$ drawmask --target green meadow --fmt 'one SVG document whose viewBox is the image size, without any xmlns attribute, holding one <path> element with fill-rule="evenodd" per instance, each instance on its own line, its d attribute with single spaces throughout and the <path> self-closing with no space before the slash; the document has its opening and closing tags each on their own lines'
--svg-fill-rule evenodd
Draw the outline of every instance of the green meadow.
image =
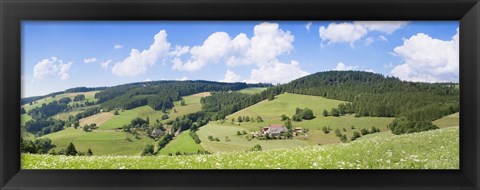
<svg viewBox="0 0 480 190">
<path fill-rule="evenodd" d="M 449 127 L 454 126 L 459 126 L 459 112 L 453 114 L 446 116 L 445 116 L 440 119 L 433 121 L 432 123 L 436 125 L 441 128 Z"/>
<path fill-rule="evenodd" d="M 136 139 L 133 135 L 125 132 L 110 130 L 107 131 L 103 130 L 95 130 L 91 132 L 86 132 L 79 128 L 77 129 L 70 127 L 63 130 L 40 137 L 43 138 L 47 138 L 51 139 L 53 144 L 57 146 L 54 150 L 58 151 L 62 148 L 66 148 L 70 143 L 73 143 L 78 151 L 85 152 L 90 148 L 95 155 L 140 155 L 141 152 L 144 146 L 148 144 L 155 144 L 153 140 L 147 137 L 144 137 L 140 139 Z"/>
<path fill-rule="evenodd" d="M 267 89 L 267 87 L 252 87 L 250 88 L 246 88 L 238 91 L 238 92 L 248 94 L 254 94 L 259 93 Z"/>
<path fill-rule="evenodd" d="M 163 155 L 173 154 L 173 155 L 178 152 L 183 153 L 195 153 L 199 150 L 203 151 L 204 150 L 202 146 L 198 144 L 195 143 L 195 142 L 189 134 L 189 130 L 183 132 L 167 145 L 167 146 L 160 150 L 160 154 Z"/>
<path fill-rule="evenodd" d="M 67 93 L 56 95 L 53 99 L 52 97 L 48 97 L 35 101 L 36 102 L 31 104 L 33 105 L 27 104 L 22 105 L 22 106 L 27 112 L 32 109 L 39 107 L 41 107 L 43 103 L 46 103 L 47 104 L 51 102 L 60 100 L 62 98 L 67 97 L 71 99 L 72 101 L 68 104 L 71 105 L 75 103 L 83 103 L 87 101 L 94 102 L 97 100 L 94 98 L 96 93 L 100 92 L 98 91 L 91 91 L 89 92 Z M 79 95 L 81 94 L 85 95 L 85 100 L 80 101 L 76 102 L 73 102 L 73 98 L 77 95 Z"/>
<path fill-rule="evenodd" d="M 205 126 L 201 127 L 197 133 L 201 140 L 201 144 L 206 151 L 213 152 L 228 152 L 242 150 L 248 150 L 257 144 L 261 145 L 263 149 L 267 150 L 271 149 L 286 148 L 290 148 L 303 146 L 307 146 L 308 144 L 304 142 L 297 140 L 293 139 L 287 140 L 259 140 L 255 139 L 249 140 L 242 135 L 237 135 L 237 131 L 241 131 L 246 130 L 241 127 L 227 126 L 223 126 L 218 124 L 210 123 Z M 208 136 L 219 139 L 219 141 L 209 141 Z M 228 136 L 229 141 L 225 140 Z"/>
<path fill-rule="evenodd" d="M 59 156 L 22 154 L 21 164 L 23 169 L 459 169 L 459 127 L 449 127 L 436 130 L 410 134 L 385 137 L 379 136 L 343 144 L 336 144 L 320 146 L 311 146 L 286 149 L 265 150 L 259 152 L 239 151 L 206 155 L 172 156 L 148 156 L 144 157 L 136 156 Z"/>
</svg>

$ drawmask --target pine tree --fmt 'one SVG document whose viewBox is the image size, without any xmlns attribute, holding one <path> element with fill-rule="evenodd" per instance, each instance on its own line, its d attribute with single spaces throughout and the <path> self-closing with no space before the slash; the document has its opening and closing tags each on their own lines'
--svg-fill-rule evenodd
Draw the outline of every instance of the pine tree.
<svg viewBox="0 0 480 190">
<path fill-rule="evenodd" d="M 68 147 L 67 146 L 66 155 L 69 156 L 73 156 L 77 155 L 78 152 L 77 151 L 73 143 L 70 143 Z"/>
<path fill-rule="evenodd" d="M 89 156 L 92 156 L 93 154 L 92 150 L 89 148 L 87 152 L 88 157 Z"/>
</svg>

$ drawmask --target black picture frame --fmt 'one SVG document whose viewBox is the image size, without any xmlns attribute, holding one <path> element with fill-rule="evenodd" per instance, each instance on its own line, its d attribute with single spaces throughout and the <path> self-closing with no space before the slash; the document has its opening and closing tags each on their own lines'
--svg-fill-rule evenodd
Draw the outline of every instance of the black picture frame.
<svg viewBox="0 0 480 190">
<path fill-rule="evenodd" d="M 457 189 L 470 190 L 479 189 L 480 153 L 479 116 L 480 100 L 480 4 L 478 0 L 241 0 L 114 0 L 0 0 L 0 62 L 0 189 L 7 189 Z M 20 24 L 21 20 L 456 20 L 460 21 L 460 81 L 461 85 L 460 144 L 460 170 L 265 170 L 20 170 L 20 141 L 20 108 L 21 80 L 20 76 L 21 56 L 21 41 Z"/>
</svg>

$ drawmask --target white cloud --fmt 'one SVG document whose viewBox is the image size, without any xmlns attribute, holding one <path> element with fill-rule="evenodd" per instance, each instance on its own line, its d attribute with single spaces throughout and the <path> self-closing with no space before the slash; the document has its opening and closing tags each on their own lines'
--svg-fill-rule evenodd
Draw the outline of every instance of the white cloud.
<svg viewBox="0 0 480 190">
<path fill-rule="evenodd" d="M 343 63 L 344 62 L 339 62 L 334 70 L 341 71 L 351 70 L 355 70 L 359 68 L 359 66 L 357 65 L 348 65 L 348 66 Z"/>
<path fill-rule="evenodd" d="M 90 58 L 86 58 L 83 60 L 85 64 L 86 63 L 92 63 L 97 61 L 98 60 L 94 57 Z"/>
<path fill-rule="evenodd" d="M 107 61 L 100 63 L 101 67 L 105 69 L 108 68 L 109 64 L 113 61 L 111 60 L 107 60 Z"/>
<path fill-rule="evenodd" d="M 260 83 L 258 82 L 275 84 L 278 83 L 286 83 L 298 78 L 308 75 L 309 73 L 301 69 L 298 61 L 292 60 L 290 64 L 276 62 L 270 65 L 263 65 L 258 68 L 251 71 L 251 75 L 249 79 L 244 82 L 250 83 Z"/>
<path fill-rule="evenodd" d="M 306 27 L 307 31 L 310 32 L 310 27 L 311 29 L 312 22 L 308 22 L 305 27 Z"/>
<path fill-rule="evenodd" d="M 278 60 L 278 56 L 288 54 L 293 50 L 293 46 L 294 36 L 288 31 L 282 31 L 277 23 L 265 23 L 257 24 L 254 28 L 253 35 L 250 39 L 245 33 L 240 33 L 232 39 L 226 32 L 217 32 L 210 35 L 201 46 L 195 46 L 191 48 L 185 47 L 178 47 L 175 51 L 171 52 L 173 65 L 172 68 L 176 70 L 188 71 L 192 72 L 201 69 L 208 64 L 224 63 L 228 66 L 232 67 L 240 65 L 255 65 L 256 69 L 252 70 L 250 78 L 245 81 L 266 82 L 280 83 L 285 79 L 279 79 L 285 76 L 296 76 L 294 77 L 286 77 L 287 80 L 300 77 L 307 73 L 300 68 L 300 64 L 294 60 L 295 64 L 290 64 L 282 63 Z M 278 72 L 271 73 L 267 76 L 260 76 L 260 71 L 269 71 L 272 70 L 282 70 Z M 183 61 L 180 56 L 184 54 L 187 50 L 190 56 L 187 61 Z M 292 68 L 294 72 L 290 73 L 282 68 Z"/>
<path fill-rule="evenodd" d="M 149 78 L 148 78 L 144 80 L 144 82 L 148 82 L 153 81 Z"/>
<path fill-rule="evenodd" d="M 319 35 L 323 43 L 325 40 L 327 44 L 342 43 L 349 43 L 351 47 L 354 47 L 354 43 L 359 40 L 365 36 L 371 31 L 382 32 L 380 33 L 390 34 L 408 24 L 408 22 L 402 21 L 357 21 L 353 22 L 331 23 L 326 27 L 322 25 L 319 29 Z M 325 46 L 322 42 L 321 46 Z"/>
<path fill-rule="evenodd" d="M 319 29 L 319 35 L 323 42 L 324 41 L 328 41 L 328 44 L 339 43 L 349 43 L 352 48 L 354 43 L 354 42 L 358 40 L 367 34 L 367 29 L 361 25 L 357 25 L 350 23 L 345 22 L 343 23 L 333 23 L 329 24 L 326 28 L 322 25 Z"/>
<path fill-rule="evenodd" d="M 119 49 L 123 48 L 123 45 L 119 44 L 115 44 L 114 47 L 114 49 Z"/>
<path fill-rule="evenodd" d="M 175 80 L 184 81 L 188 80 L 188 77 L 184 76 L 182 77 Z"/>
<path fill-rule="evenodd" d="M 204 41 L 203 45 L 199 46 L 195 46 L 191 48 L 189 52 L 190 54 L 190 58 L 187 62 L 182 62 L 180 58 L 176 57 L 174 61 L 173 69 L 187 71 L 195 71 L 203 68 L 206 64 L 211 63 L 218 63 L 229 51 L 231 47 L 231 43 L 230 38 L 228 34 L 224 32 L 216 32 L 211 35 Z M 180 54 L 188 48 L 182 48 L 176 52 L 172 54 Z"/>
<path fill-rule="evenodd" d="M 34 72 L 33 77 L 37 79 L 43 79 L 49 77 L 59 77 L 61 81 L 62 80 L 66 80 L 70 78 L 70 76 L 68 72 L 70 68 L 73 63 L 72 62 L 64 63 L 63 60 L 60 60 L 55 57 L 51 57 L 50 59 L 44 59 L 36 64 L 34 67 L 33 74 Z"/>
<path fill-rule="evenodd" d="M 241 77 L 232 71 L 231 70 L 227 70 L 224 76 L 224 80 L 223 78 L 222 82 L 236 82 L 240 81 L 240 79 Z"/>
<path fill-rule="evenodd" d="M 361 25 L 365 27 L 368 31 L 376 31 L 388 34 L 390 34 L 408 24 L 410 22 L 404 21 L 357 21 L 353 23 L 356 25 Z"/>
<path fill-rule="evenodd" d="M 378 37 L 381 41 L 388 42 L 388 40 L 384 35 L 381 35 Z"/>
<path fill-rule="evenodd" d="M 458 27 L 457 29 L 457 33 L 453 36 L 451 40 L 445 40 L 435 39 L 424 33 L 419 33 L 413 36 L 408 39 L 404 39 L 403 45 L 394 48 L 394 52 L 403 59 L 403 64 L 395 66 L 391 72 L 392 75 L 398 77 L 403 80 L 425 82 L 458 82 L 459 78 L 459 38 Z"/>
<path fill-rule="evenodd" d="M 165 30 L 162 30 L 154 36 L 154 42 L 148 50 L 144 50 L 140 52 L 136 49 L 131 49 L 130 56 L 126 58 L 122 61 L 115 64 L 112 69 L 112 72 L 118 76 L 135 76 L 146 73 L 147 70 L 155 64 L 157 60 L 168 55 L 170 48 L 170 44 L 167 40 L 167 34 Z"/>
<path fill-rule="evenodd" d="M 369 37 L 365 39 L 365 45 L 368 46 L 372 44 L 372 42 L 373 44 L 375 40 L 371 37 Z"/>
</svg>

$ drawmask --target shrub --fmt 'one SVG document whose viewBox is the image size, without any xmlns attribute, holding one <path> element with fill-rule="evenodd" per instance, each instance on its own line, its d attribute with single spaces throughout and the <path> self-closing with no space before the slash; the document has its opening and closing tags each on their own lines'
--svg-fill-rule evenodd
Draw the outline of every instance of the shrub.
<svg viewBox="0 0 480 190">
<path fill-rule="evenodd" d="M 214 141 L 214 138 L 212 136 L 208 136 L 208 138 L 210 141 Z"/>
<path fill-rule="evenodd" d="M 149 144 L 147 145 L 146 145 L 142 151 L 141 156 L 149 156 L 154 154 L 154 146 Z"/>
<path fill-rule="evenodd" d="M 257 144 L 249 150 L 254 151 L 262 151 L 262 149 L 261 145 Z"/>
<path fill-rule="evenodd" d="M 412 133 L 431 130 L 438 129 L 438 126 L 434 125 L 431 121 L 415 121 L 409 120 L 405 117 L 402 116 L 393 120 L 388 126 L 388 127 L 392 132 L 392 133 L 397 135 L 401 134 Z"/>
<path fill-rule="evenodd" d="M 360 137 L 361 137 L 361 135 L 358 131 L 354 131 L 353 134 L 352 138 L 351 136 L 351 141 L 353 141 Z"/>
<path fill-rule="evenodd" d="M 322 130 L 324 134 L 328 134 L 330 131 L 328 127 L 324 126 L 323 128 L 322 126 Z"/>
<path fill-rule="evenodd" d="M 340 130 L 340 129 L 337 128 L 335 131 L 335 135 L 338 137 L 340 137 L 342 134 Z"/>
<path fill-rule="evenodd" d="M 87 152 L 88 157 L 89 156 L 92 156 L 93 154 L 92 150 L 89 148 Z"/>
<path fill-rule="evenodd" d="M 340 138 L 341 142 L 346 143 L 348 140 L 346 135 L 344 134 L 340 136 Z"/>
<path fill-rule="evenodd" d="M 369 134 L 369 130 L 365 128 L 362 128 L 360 132 L 361 132 L 362 135 L 366 135 Z"/>
</svg>

